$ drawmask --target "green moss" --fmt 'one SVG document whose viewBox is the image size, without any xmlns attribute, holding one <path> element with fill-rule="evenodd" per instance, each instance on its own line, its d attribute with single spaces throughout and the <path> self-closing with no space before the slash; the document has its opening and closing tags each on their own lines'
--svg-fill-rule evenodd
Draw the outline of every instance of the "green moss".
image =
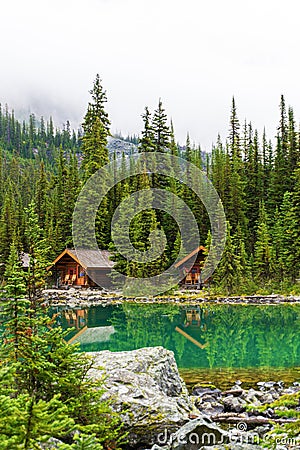
<svg viewBox="0 0 300 450">
<path fill-rule="evenodd" d="M 207 388 L 212 389 L 216 389 L 218 388 L 214 385 L 210 383 L 198 383 L 192 387 L 194 388 L 192 389 L 201 388 Z"/>
<path fill-rule="evenodd" d="M 274 402 L 257 407 L 253 405 L 248 405 L 246 409 L 248 412 L 254 409 L 260 412 L 265 412 L 268 408 L 272 408 L 278 417 L 291 418 L 299 419 L 294 422 L 283 425 L 276 424 L 271 432 L 267 433 L 266 437 L 264 440 L 264 446 L 270 448 L 276 448 L 277 441 L 276 440 L 284 438 L 285 439 L 294 439 L 299 438 L 300 432 L 300 411 L 295 410 L 294 408 L 299 406 L 300 400 L 300 392 L 294 394 L 287 394 L 282 396 Z"/>
</svg>

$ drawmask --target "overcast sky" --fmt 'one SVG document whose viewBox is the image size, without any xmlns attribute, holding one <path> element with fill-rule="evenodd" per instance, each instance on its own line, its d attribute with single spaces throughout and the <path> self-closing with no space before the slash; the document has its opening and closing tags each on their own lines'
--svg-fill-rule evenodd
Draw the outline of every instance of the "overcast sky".
<svg viewBox="0 0 300 450">
<path fill-rule="evenodd" d="M 142 127 L 141 115 L 146 104 L 153 110 L 161 97 L 168 116 L 173 118 L 177 139 L 183 143 L 188 130 L 192 140 L 209 150 L 218 133 L 226 138 L 232 96 L 235 96 L 240 120 L 249 119 L 260 132 L 265 124 L 270 139 L 274 136 L 279 117 L 278 106 L 281 94 L 285 95 L 287 104 L 293 105 L 297 122 L 300 112 L 299 1 L 241 0 L 61 0 L 2 0 L 0 15 L 1 38 L 0 73 L 0 101 L 18 110 L 31 110 L 39 115 L 52 115 L 57 125 L 69 118 L 74 127 L 82 120 L 89 97 L 88 91 L 98 71 L 108 96 L 107 108 L 112 122 L 112 131 L 120 130 L 124 133 L 139 133 Z"/>
</svg>

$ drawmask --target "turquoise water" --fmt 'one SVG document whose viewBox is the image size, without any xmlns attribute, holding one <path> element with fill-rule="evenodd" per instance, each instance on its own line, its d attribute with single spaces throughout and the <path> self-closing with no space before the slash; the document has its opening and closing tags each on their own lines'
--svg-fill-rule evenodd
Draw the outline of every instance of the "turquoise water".
<svg viewBox="0 0 300 450">
<path fill-rule="evenodd" d="M 80 342 L 80 349 L 87 352 L 105 350 L 118 351 L 131 350 L 151 346 L 162 346 L 173 351 L 179 368 L 185 380 L 190 384 L 201 381 L 210 381 L 222 387 L 232 384 L 233 380 L 240 379 L 250 385 L 261 379 L 281 379 L 288 382 L 300 379 L 300 305 L 281 305 L 261 306 L 240 305 L 182 306 L 162 304 L 124 304 L 119 306 L 93 307 L 88 309 L 60 310 L 60 322 L 64 329 L 74 325 L 76 329 L 70 332 L 67 339 L 73 342 Z"/>
</svg>

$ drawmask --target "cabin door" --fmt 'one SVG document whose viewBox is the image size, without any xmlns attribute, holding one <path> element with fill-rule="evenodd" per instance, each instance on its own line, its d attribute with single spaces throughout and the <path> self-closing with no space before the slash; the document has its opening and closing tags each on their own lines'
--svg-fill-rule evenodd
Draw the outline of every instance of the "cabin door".
<svg viewBox="0 0 300 450">
<path fill-rule="evenodd" d="M 76 267 L 73 267 L 68 269 L 68 273 L 70 282 L 73 283 L 76 281 Z"/>
</svg>

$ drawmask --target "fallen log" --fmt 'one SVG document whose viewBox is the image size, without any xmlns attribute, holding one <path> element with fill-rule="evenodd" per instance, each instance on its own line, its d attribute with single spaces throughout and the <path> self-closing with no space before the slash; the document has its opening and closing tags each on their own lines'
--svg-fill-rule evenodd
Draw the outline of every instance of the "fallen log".
<svg viewBox="0 0 300 450">
<path fill-rule="evenodd" d="M 244 390 L 242 389 L 229 389 L 231 390 L 227 390 L 222 393 L 222 394 L 227 396 L 232 395 L 235 397 L 238 397 L 243 394 Z"/>
<path fill-rule="evenodd" d="M 246 417 L 235 415 L 218 414 L 210 417 L 212 421 L 223 423 L 243 423 L 247 425 L 265 425 L 274 423 L 281 424 L 292 423 L 298 420 L 290 418 L 286 419 L 273 419 L 265 417 L 260 416 L 258 417 Z"/>
</svg>

